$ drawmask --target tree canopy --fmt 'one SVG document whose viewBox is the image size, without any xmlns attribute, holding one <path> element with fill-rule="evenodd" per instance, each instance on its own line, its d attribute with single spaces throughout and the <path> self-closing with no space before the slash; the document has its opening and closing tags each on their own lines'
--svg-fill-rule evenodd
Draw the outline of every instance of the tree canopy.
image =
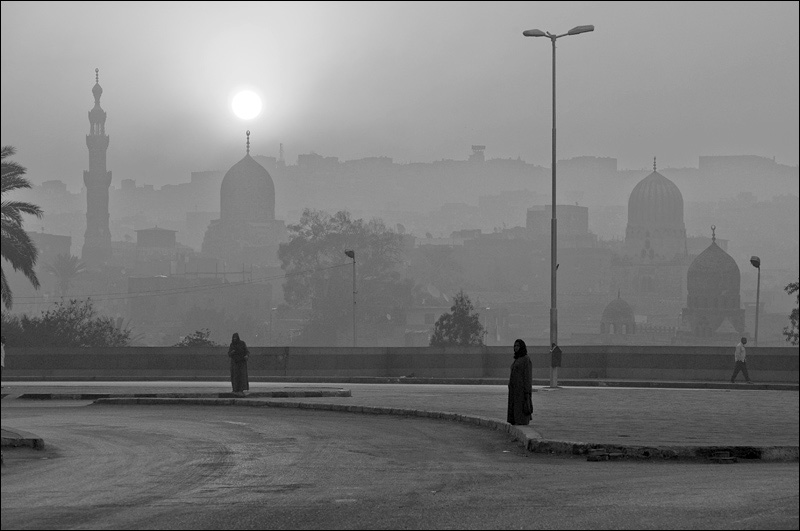
<svg viewBox="0 0 800 531">
<path fill-rule="evenodd" d="M 184 337 L 177 343 L 173 346 L 180 347 L 219 347 L 223 345 L 210 339 L 211 331 L 207 328 L 202 328 Z"/>
<path fill-rule="evenodd" d="M 39 252 L 30 237 L 23 228 L 23 214 L 29 214 L 40 218 L 43 212 L 39 207 L 31 203 L 8 200 L 6 194 L 18 189 L 31 188 L 30 182 L 25 178 L 26 168 L 15 162 L 6 159 L 16 153 L 14 146 L 3 146 L 0 156 L 1 163 L 0 190 L 1 201 L 0 206 L 0 256 L 11 264 L 13 270 L 22 272 L 35 288 L 39 288 L 39 281 L 34 270 Z M 0 267 L 0 297 L 4 306 L 9 309 L 13 306 L 13 295 L 6 277 L 5 270 Z"/>
<path fill-rule="evenodd" d="M 339 335 L 352 335 L 353 298 L 352 263 L 344 250 L 353 250 L 356 262 L 357 290 L 356 318 L 358 322 L 384 322 L 411 304 L 418 292 L 412 280 L 402 278 L 396 267 L 401 259 L 403 239 L 401 235 L 386 227 L 382 221 L 376 219 L 366 222 L 361 219 L 353 219 L 348 211 L 340 211 L 333 215 L 323 211 L 305 209 L 299 223 L 288 226 L 290 241 L 279 246 L 279 257 L 287 278 L 283 286 L 285 301 L 294 309 L 303 308 L 310 312 L 310 318 L 303 332 L 303 340 L 315 344 L 334 344 Z"/>
<path fill-rule="evenodd" d="M 78 275 L 86 270 L 85 264 L 76 256 L 67 253 L 65 254 L 58 254 L 51 263 L 45 264 L 46 270 L 55 276 L 58 283 L 59 291 L 61 297 L 66 297 L 72 282 Z"/>
<path fill-rule="evenodd" d="M 430 346 L 442 347 L 447 346 L 483 346 L 483 339 L 485 331 L 479 320 L 480 314 L 475 312 L 470 298 L 461 290 L 455 295 L 453 304 L 450 313 L 442 314 L 434 324 L 434 332 L 430 340 Z"/>
</svg>

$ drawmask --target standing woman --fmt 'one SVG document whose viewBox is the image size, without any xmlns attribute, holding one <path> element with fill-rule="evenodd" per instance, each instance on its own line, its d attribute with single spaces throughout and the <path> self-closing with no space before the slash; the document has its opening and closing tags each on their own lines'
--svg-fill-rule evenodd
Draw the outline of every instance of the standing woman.
<svg viewBox="0 0 800 531">
<path fill-rule="evenodd" d="M 508 387 L 509 391 L 508 397 L 507 423 L 514 425 L 528 425 L 532 418 L 532 363 L 527 353 L 526 345 L 523 340 L 517 339 L 514 344 L 514 361 L 512 365 Z"/>
<path fill-rule="evenodd" d="M 230 359 L 231 380 L 233 393 L 242 395 L 249 390 L 247 366 L 247 360 L 249 356 L 249 352 L 245 342 L 239 339 L 239 333 L 233 333 L 232 340 L 228 352 Z"/>
</svg>

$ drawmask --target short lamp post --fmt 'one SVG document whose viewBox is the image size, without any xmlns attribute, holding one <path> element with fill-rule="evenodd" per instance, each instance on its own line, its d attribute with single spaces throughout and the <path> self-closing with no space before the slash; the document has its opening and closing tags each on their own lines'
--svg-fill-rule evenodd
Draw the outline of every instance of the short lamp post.
<svg viewBox="0 0 800 531">
<path fill-rule="evenodd" d="M 760 288 L 760 269 L 761 261 L 758 256 L 751 256 L 750 261 L 753 266 L 757 268 L 758 272 L 757 289 L 756 311 L 755 314 L 755 329 L 754 346 L 758 346 L 758 332 L 759 322 Z"/>
<path fill-rule="evenodd" d="M 353 260 L 353 327 L 353 347 L 356 347 L 357 343 L 356 324 L 356 265 L 355 253 L 354 250 L 345 250 L 344 252 L 346 256 L 347 256 Z"/>
<path fill-rule="evenodd" d="M 574 27 L 565 34 L 557 35 L 537 29 L 527 30 L 522 33 L 526 37 L 546 37 L 550 39 L 552 44 L 552 208 L 551 231 L 551 296 L 550 319 L 550 345 L 558 345 L 557 335 L 557 279 L 556 275 L 557 267 L 557 227 L 556 204 L 556 40 L 560 37 L 594 31 L 594 25 L 583 25 Z M 550 388 L 557 388 L 557 372 L 551 367 Z"/>
</svg>

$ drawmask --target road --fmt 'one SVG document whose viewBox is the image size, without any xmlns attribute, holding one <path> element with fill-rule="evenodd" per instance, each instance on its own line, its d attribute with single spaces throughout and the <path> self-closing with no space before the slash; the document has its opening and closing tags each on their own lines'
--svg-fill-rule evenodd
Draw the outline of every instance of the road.
<svg viewBox="0 0 800 531">
<path fill-rule="evenodd" d="M 439 420 L 271 408 L 180 406 L 113 406 L 63 401 L 55 407 L 51 404 L 2 409 L 2 422 L 40 435 L 47 443 L 46 450 L 5 449 L 6 463 L 2 470 L 2 529 L 335 529 L 461 528 L 798 529 L 798 463 L 740 463 L 727 465 L 693 462 L 588 462 L 585 458 L 544 456 L 527 452 L 503 434 L 480 427 Z"/>
</svg>

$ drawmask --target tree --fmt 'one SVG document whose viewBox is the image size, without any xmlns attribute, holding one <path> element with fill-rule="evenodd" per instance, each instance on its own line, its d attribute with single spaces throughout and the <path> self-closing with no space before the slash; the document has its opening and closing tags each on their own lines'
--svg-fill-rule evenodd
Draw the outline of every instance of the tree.
<svg viewBox="0 0 800 531">
<path fill-rule="evenodd" d="M 28 234 L 24 231 L 22 215 L 27 214 L 41 218 L 43 211 L 37 206 L 26 202 L 6 200 L 6 194 L 14 190 L 26 188 L 31 188 L 30 182 L 24 177 L 27 169 L 13 161 L 7 161 L 6 158 L 14 155 L 16 151 L 13 146 L 3 146 L 0 158 L 2 167 L 0 193 L 2 200 L 0 207 L 0 229 L 1 235 L 0 256 L 11 264 L 13 270 L 22 272 L 35 288 L 39 289 L 39 281 L 34 269 L 38 255 L 38 251 Z M 13 295 L 7 280 L 4 269 L 0 268 L 0 296 L 5 307 L 9 310 L 13 304 Z"/>
<path fill-rule="evenodd" d="M 57 255 L 52 263 L 45 265 L 46 270 L 54 275 L 57 279 L 60 295 L 63 298 L 67 293 L 70 287 L 72 280 L 78 275 L 86 270 L 85 264 L 76 256 L 67 253 Z"/>
<path fill-rule="evenodd" d="M 219 347 L 224 346 L 210 339 L 211 331 L 207 328 L 202 328 L 182 338 L 181 341 L 174 345 L 176 347 Z"/>
<path fill-rule="evenodd" d="M 363 321 L 391 315 L 395 308 L 407 306 L 416 292 L 412 282 L 402 279 L 395 267 L 400 261 L 402 246 L 402 236 L 387 228 L 381 220 L 365 222 L 361 219 L 352 219 L 348 211 L 340 211 L 333 215 L 322 211 L 305 209 L 299 223 L 288 226 L 290 241 L 280 245 L 278 254 L 287 277 L 284 286 L 284 299 L 292 308 L 309 310 L 310 318 L 304 329 L 303 340 L 316 344 L 335 343 L 338 336 L 350 333 L 352 321 L 352 263 L 343 255 L 346 248 L 354 251 L 357 264 L 358 320 Z"/>
<path fill-rule="evenodd" d="M 131 330 L 118 325 L 113 318 L 100 315 L 90 299 L 83 301 L 73 300 L 56 302 L 54 307 L 38 316 L 31 317 L 26 314 L 19 316 L 3 315 L 2 324 L 8 344 L 20 347 L 119 347 L 126 346 L 130 343 Z"/>
<path fill-rule="evenodd" d="M 800 306 L 800 280 L 797 282 L 788 284 L 784 289 L 789 295 L 796 294 L 796 305 L 789 315 L 791 325 L 784 328 L 783 333 L 786 338 L 786 341 L 793 345 L 798 345 L 800 342 L 799 336 Z"/>
<path fill-rule="evenodd" d="M 483 338 L 485 331 L 479 320 L 480 313 L 474 313 L 474 307 L 469 297 L 461 290 L 455 295 L 453 304 L 450 313 L 442 314 L 434 325 L 434 332 L 430 340 L 430 346 L 442 347 L 447 346 L 483 346 Z"/>
</svg>

